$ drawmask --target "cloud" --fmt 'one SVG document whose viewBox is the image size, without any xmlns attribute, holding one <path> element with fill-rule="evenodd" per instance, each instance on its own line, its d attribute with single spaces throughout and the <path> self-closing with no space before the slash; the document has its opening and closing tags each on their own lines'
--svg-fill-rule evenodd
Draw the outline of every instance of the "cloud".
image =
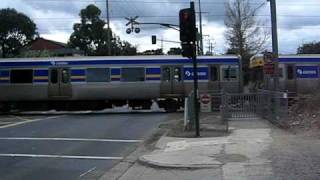
<svg viewBox="0 0 320 180">
<path fill-rule="evenodd" d="M 151 45 L 151 35 L 155 35 L 159 38 L 175 41 L 179 41 L 179 35 L 177 31 L 165 28 L 158 25 L 140 25 L 141 33 L 128 35 L 125 31 L 127 27 L 124 25 L 128 22 L 124 18 L 139 15 L 138 22 L 152 22 L 178 24 L 178 13 L 180 9 L 189 7 L 189 0 L 159 0 L 155 1 L 151 0 L 110 0 L 110 6 L 111 26 L 115 33 L 120 36 L 122 40 L 126 40 L 138 46 L 139 50 L 155 49 L 160 47 L 160 44 L 156 45 Z M 68 38 L 72 32 L 72 27 L 74 23 L 79 22 L 79 11 L 90 4 L 95 4 L 101 9 L 102 13 L 101 18 L 106 18 L 106 6 L 104 0 L 70 0 L 66 1 L 54 0 L 3 0 L 0 5 L 0 8 L 14 8 L 26 14 L 34 20 L 41 35 L 48 38 L 64 42 L 67 42 Z M 320 5 L 319 0 L 298 1 L 288 0 L 277 1 L 280 53 L 295 53 L 298 46 L 303 42 L 308 42 L 320 39 L 320 35 L 317 33 L 320 29 Z M 228 0 L 223 1 L 202 0 L 203 22 L 203 34 L 210 35 L 210 39 L 214 39 L 215 45 L 215 52 L 222 53 L 225 51 L 227 46 L 225 42 L 224 35 L 225 28 L 224 26 L 225 4 Z M 256 7 L 265 2 L 265 6 L 259 12 L 257 17 L 261 22 L 266 22 L 265 28 L 270 29 L 270 13 L 269 4 L 264 0 L 251 1 L 252 7 Z M 171 47 L 178 47 L 180 44 L 170 43 L 163 43 L 165 50 L 167 50 Z M 208 47 L 208 40 L 203 43 Z M 196 3 L 196 10 L 198 8 Z"/>
</svg>

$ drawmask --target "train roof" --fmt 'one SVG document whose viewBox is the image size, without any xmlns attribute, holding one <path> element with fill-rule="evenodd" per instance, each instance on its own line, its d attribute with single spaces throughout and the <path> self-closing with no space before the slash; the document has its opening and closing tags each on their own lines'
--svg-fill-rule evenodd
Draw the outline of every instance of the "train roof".
<svg viewBox="0 0 320 180">
<path fill-rule="evenodd" d="M 87 66 L 110 65 L 162 65 L 166 64 L 168 65 L 181 64 L 179 65 L 187 64 L 191 64 L 192 62 L 190 59 L 179 56 L 125 56 L 103 57 L 91 57 L 64 57 L 42 58 L 28 58 L 6 59 L 0 60 L 0 68 L 15 67 L 32 67 L 63 66 Z M 198 58 L 198 63 L 203 64 L 223 64 L 236 65 L 240 63 L 240 58 L 237 56 L 203 56 Z"/>
<path fill-rule="evenodd" d="M 83 56 L 63 57 L 55 57 L 35 58 L 10 58 L 0 59 L 0 62 L 39 62 L 46 61 L 44 62 L 51 61 L 101 61 L 109 61 L 120 60 L 133 61 L 154 60 L 166 60 L 170 61 L 171 60 L 184 59 L 188 59 L 180 56 L 162 55 L 158 55 L 160 56 Z M 197 58 L 202 59 L 239 59 L 239 56 L 231 55 L 224 55 L 222 56 L 200 56 Z"/>
<path fill-rule="evenodd" d="M 320 54 L 302 54 L 300 55 L 280 55 L 279 58 L 279 62 L 282 63 L 320 63 Z M 253 57 L 252 57 L 250 61 L 252 61 L 250 62 L 256 61 L 262 58 L 263 59 L 262 55 L 258 55 Z"/>
</svg>

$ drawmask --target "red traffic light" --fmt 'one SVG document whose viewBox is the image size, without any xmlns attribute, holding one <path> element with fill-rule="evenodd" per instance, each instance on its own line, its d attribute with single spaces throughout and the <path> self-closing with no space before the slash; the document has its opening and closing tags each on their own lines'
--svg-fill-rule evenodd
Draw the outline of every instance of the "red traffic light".
<svg viewBox="0 0 320 180">
<path fill-rule="evenodd" d="M 187 21 L 188 21 L 189 17 L 189 14 L 187 12 L 183 12 L 182 19 L 182 20 Z"/>
<path fill-rule="evenodd" d="M 180 24 L 180 40 L 183 42 L 191 42 L 196 41 L 196 31 L 195 18 L 195 14 L 194 9 L 190 8 L 186 8 L 188 9 L 184 9 L 180 10 L 179 14 Z"/>
</svg>

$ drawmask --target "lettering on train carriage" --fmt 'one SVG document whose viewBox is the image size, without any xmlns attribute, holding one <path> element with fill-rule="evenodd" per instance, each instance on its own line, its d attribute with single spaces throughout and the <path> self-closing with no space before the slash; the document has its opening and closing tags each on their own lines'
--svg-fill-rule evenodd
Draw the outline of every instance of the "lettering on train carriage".
<svg viewBox="0 0 320 180">
<path fill-rule="evenodd" d="M 320 67 L 317 66 L 296 66 L 296 70 L 297 78 L 318 78 L 319 76 L 319 72 L 318 68 Z"/>
<path fill-rule="evenodd" d="M 199 80 L 208 80 L 208 68 L 206 67 L 199 67 L 198 70 L 198 74 Z M 184 79 L 187 80 L 193 80 L 194 75 L 193 70 L 193 68 L 191 67 L 185 67 L 184 70 Z"/>
</svg>

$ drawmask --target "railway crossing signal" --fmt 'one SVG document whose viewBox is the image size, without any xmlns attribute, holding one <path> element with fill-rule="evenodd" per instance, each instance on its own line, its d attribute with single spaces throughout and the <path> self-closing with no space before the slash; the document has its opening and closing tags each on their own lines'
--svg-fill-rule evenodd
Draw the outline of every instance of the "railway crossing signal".
<svg viewBox="0 0 320 180">
<path fill-rule="evenodd" d="M 126 29 L 126 33 L 129 34 L 134 31 L 134 32 L 138 34 L 141 31 L 139 27 L 136 26 L 139 24 L 136 20 L 137 20 L 139 16 L 134 16 L 136 17 L 129 17 L 131 18 L 126 17 L 125 19 L 129 21 L 126 25 L 127 26 L 131 25 L 132 26 Z"/>
</svg>

